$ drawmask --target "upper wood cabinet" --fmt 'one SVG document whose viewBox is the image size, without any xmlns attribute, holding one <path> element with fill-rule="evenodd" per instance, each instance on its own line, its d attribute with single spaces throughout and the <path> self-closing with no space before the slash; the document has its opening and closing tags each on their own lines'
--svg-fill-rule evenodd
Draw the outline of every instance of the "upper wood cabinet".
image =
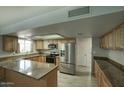
<svg viewBox="0 0 124 93">
<path fill-rule="evenodd" d="M 121 24 L 120 33 L 120 48 L 124 49 L 124 23 L 122 26 Z"/>
<path fill-rule="evenodd" d="M 110 32 L 101 37 L 101 43 L 100 44 L 101 48 L 108 49 L 119 50 L 124 49 L 124 24 L 122 24 L 120 25 L 114 29 Z"/>
<path fill-rule="evenodd" d="M 37 40 L 33 41 L 35 42 L 35 49 L 43 49 L 43 41 L 41 40 Z"/>
<path fill-rule="evenodd" d="M 18 38 L 14 36 L 3 36 L 3 51 L 12 52 L 17 52 L 18 50 Z"/>
</svg>

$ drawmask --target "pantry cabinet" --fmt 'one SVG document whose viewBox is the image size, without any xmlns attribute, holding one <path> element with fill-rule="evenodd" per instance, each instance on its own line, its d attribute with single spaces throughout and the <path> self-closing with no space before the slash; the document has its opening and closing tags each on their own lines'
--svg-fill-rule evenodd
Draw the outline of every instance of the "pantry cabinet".
<svg viewBox="0 0 124 93">
<path fill-rule="evenodd" d="M 18 50 L 18 38 L 14 36 L 3 36 L 3 51 L 10 52 L 17 52 Z"/>
<path fill-rule="evenodd" d="M 113 29 L 113 30 L 106 34 L 101 37 L 100 47 L 106 49 L 119 50 L 123 50 L 124 48 L 124 24 L 122 24 L 117 27 Z"/>
</svg>

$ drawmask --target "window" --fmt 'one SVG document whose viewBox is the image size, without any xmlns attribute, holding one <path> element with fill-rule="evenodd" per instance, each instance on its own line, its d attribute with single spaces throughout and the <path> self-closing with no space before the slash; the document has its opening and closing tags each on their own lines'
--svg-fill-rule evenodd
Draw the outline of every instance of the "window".
<svg viewBox="0 0 124 93">
<path fill-rule="evenodd" d="M 29 60 L 21 60 L 19 66 L 19 70 L 22 71 L 29 69 L 31 66 L 31 64 Z"/>
<path fill-rule="evenodd" d="M 32 41 L 23 39 L 19 39 L 18 41 L 19 45 L 19 49 L 20 53 L 31 52 L 32 50 Z"/>
</svg>

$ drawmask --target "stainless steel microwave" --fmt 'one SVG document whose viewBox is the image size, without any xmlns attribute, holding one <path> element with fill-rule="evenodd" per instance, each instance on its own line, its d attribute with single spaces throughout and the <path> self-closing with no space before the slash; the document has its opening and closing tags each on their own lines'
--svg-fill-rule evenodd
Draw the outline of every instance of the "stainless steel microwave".
<svg viewBox="0 0 124 93">
<path fill-rule="evenodd" d="M 58 44 L 48 44 L 48 48 L 51 49 L 57 49 L 58 48 Z"/>
</svg>

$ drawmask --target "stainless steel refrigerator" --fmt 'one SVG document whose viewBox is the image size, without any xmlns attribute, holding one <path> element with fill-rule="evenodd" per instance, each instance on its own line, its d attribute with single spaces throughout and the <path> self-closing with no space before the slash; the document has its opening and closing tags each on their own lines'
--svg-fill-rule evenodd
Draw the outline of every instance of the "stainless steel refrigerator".
<svg viewBox="0 0 124 93">
<path fill-rule="evenodd" d="M 75 59 L 75 43 L 65 43 L 60 46 L 61 47 L 60 50 L 60 64 L 59 71 L 65 73 L 69 74 L 73 74 L 73 76 L 76 72 L 76 66 L 75 62 L 76 64 Z"/>
</svg>

